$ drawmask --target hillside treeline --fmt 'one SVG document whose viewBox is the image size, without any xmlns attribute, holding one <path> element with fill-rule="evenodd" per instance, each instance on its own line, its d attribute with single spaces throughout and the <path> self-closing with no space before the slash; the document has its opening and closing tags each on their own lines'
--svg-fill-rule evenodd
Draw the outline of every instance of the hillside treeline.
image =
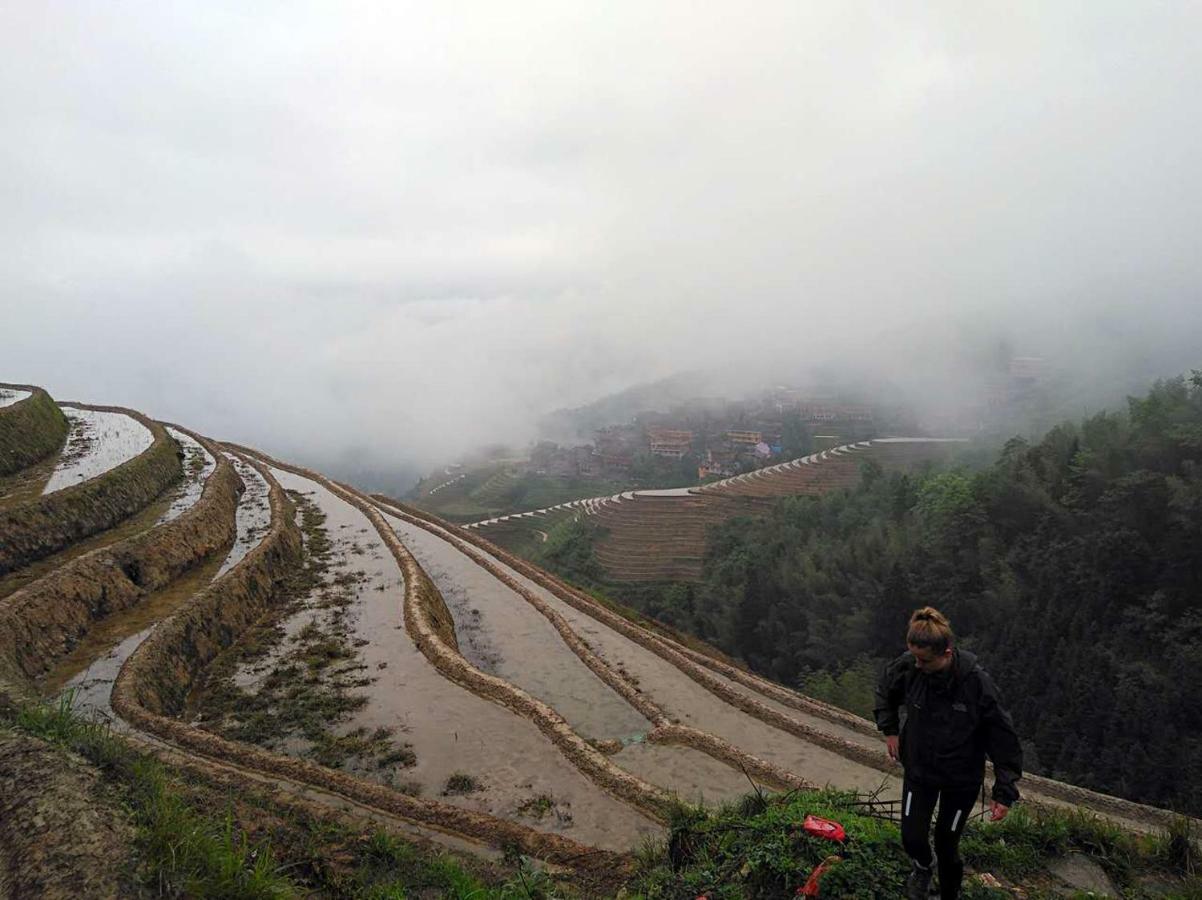
<svg viewBox="0 0 1202 900">
<path fill-rule="evenodd" d="M 1079 424 L 1057 427 L 1034 445 L 1015 438 L 983 471 L 888 475 L 870 468 L 859 490 L 834 496 L 784 501 L 765 519 L 733 521 L 713 533 L 704 583 L 658 610 L 778 680 L 841 691 L 852 704 L 865 695 L 876 662 L 900 652 L 908 613 L 918 605 L 933 604 L 948 613 L 966 645 L 979 652 L 1004 691 L 1035 768 L 1056 777 L 1152 803 L 1202 813 L 1202 372 L 1159 383 L 1143 398 L 1132 398 L 1125 414 L 1099 414 Z"/>
<path fill-rule="evenodd" d="M 833 496 L 782 500 L 768 517 L 732 521 L 712 532 L 703 585 L 614 590 L 616 596 L 745 660 L 756 670 L 865 713 L 878 664 L 901 651 L 908 613 L 926 603 L 941 608 L 1000 684 L 1024 741 L 1031 770 L 1146 802 L 1202 814 L 1202 372 L 1191 377 L 1157 383 L 1146 397 L 1129 399 L 1129 410 L 1057 427 L 1035 445 L 1015 438 L 982 470 L 899 474 L 868 467 L 860 488 Z M 589 582 L 599 575 L 579 534 L 560 543 L 544 562 Z"/>
</svg>

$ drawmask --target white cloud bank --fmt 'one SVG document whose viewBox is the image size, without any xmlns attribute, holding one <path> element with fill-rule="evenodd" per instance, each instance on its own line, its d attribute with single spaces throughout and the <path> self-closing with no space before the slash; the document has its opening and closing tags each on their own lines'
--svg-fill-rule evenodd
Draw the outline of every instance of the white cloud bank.
<svg viewBox="0 0 1202 900">
<path fill-rule="evenodd" d="M 6 131 L 0 146 L 0 378 L 43 383 L 59 395 L 131 404 L 223 436 L 320 459 L 358 451 L 378 462 L 434 460 L 449 446 L 521 436 L 539 413 L 689 367 L 834 359 L 887 371 L 939 366 L 995 334 L 1102 369 L 1126 353 L 1149 371 L 1177 366 L 1202 328 L 1198 89 L 1202 64 L 1192 45 L 1202 14 L 1195 4 L 762 3 L 751 7 L 688 4 L 27 4 L 0 10 L 0 96 Z"/>
</svg>

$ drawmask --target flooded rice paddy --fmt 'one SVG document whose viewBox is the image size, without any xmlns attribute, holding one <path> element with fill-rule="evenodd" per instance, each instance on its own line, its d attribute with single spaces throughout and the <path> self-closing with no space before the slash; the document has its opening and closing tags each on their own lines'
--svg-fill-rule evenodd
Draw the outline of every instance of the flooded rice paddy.
<svg viewBox="0 0 1202 900">
<path fill-rule="evenodd" d="M 582 775 L 532 723 L 447 680 L 419 653 L 403 624 L 403 581 L 400 569 L 365 514 L 311 480 L 282 470 L 272 470 L 283 486 L 324 515 L 319 532 L 306 528 L 306 544 L 327 542 L 328 568 L 276 632 L 277 643 L 264 654 L 241 665 L 233 678 L 239 690 L 269 692 L 283 702 L 313 702 L 318 685 L 306 696 L 294 688 L 309 673 L 323 671 L 341 682 L 346 694 L 362 698 L 362 703 L 340 704 L 338 718 L 325 723 L 339 737 L 368 741 L 383 733 L 394 743 L 393 762 L 344 766 L 356 774 L 402 790 L 564 834 L 593 845 L 614 849 L 630 848 L 643 835 L 659 832 L 659 827 L 631 807 L 609 796 Z M 299 734 L 275 744 L 273 749 L 312 757 L 315 742 Z M 323 646 L 336 655 L 336 663 L 328 666 L 315 656 Z"/>
<path fill-rule="evenodd" d="M 225 453 L 243 482 L 244 491 L 239 499 L 236 515 L 236 535 L 235 540 L 216 577 L 222 576 L 245 557 L 265 536 L 271 525 L 271 510 L 268 484 L 259 471 L 234 454 Z"/>
<path fill-rule="evenodd" d="M 649 732 L 652 724 L 583 664 L 550 622 L 521 596 L 437 535 L 391 516 L 385 516 L 399 537 L 434 581 L 446 601 L 454 619 L 461 652 L 478 668 L 506 679 L 554 708 L 585 738 L 626 739 Z"/>
<path fill-rule="evenodd" d="M 9 406 L 27 398 L 31 395 L 31 391 L 4 388 L 0 388 L 0 407 Z"/>
<path fill-rule="evenodd" d="M 0 598 L 5 596 L 83 555 L 112 545 L 150 529 L 170 506 L 174 495 L 170 489 L 142 511 L 123 521 L 119 525 L 96 534 L 57 553 L 29 564 L 0 578 Z"/>
<path fill-rule="evenodd" d="M 720 737 L 732 745 L 816 783 L 856 789 L 873 789 L 887 777 L 882 773 L 774 727 L 725 702 L 665 660 L 592 617 L 578 611 L 484 551 L 476 551 L 560 613 L 599 656 L 636 685 L 673 720 Z M 509 620 L 518 618 L 518 608 L 503 599 L 519 596 L 439 536 L 446 533 L 435 526 L 420 528 L 389 517 L 400 536 L 434 576 L 434 570 L 456 591 L 466 584 L 475 586 L 469 595 L 472 608 L 481 608 L 492 651 L 504 659 L 496 633 L 508 631 L 520 635 L 530 627 L 516 628 Z M 723 798 L 745 793 L 750 786 L 741 772 L 700 752 L 681 747 L 640 745 L 637 740 L 612 759 L 646 780 L 688 796 Z M 718 678 L 736 690 L 821 731 L 875 747 L 870 737 L 768 699 L 725 678 Z M 570 671 L 570 667 L 557 661 L 563 653 L 574 656 L 561 640 L 557 645 L 545 641 L 531 650 L 518 643 L 513 654 L 519 662 L 535 653 L 556 657 L 557 672 Z M 518 666 L 502 676 L 521 685 L 525 677 Z M 485 616 L 477 597 L 494 597 L 490 616 Z"/>
<path fill-rule="evenodd" d="M 181 483 L 173 490 L 169 506 L 156 521 L 156 525 L 166 524 L 178 517 L 189 509 L 200 499 L 206 482 L 216 466 L 216 460 L 201 444 L 189 435 L 168 426 L 167 431 L 179 444 L 184 456 L 182 463 L 184 477 Z"/>
<path fill-rule="evenodd" d="M 717 804 L 736 800 L 753 790 L 753 783 L 742 772 L 690 747 L 633 742 L 610 759 L 627 771 L 676 794 L 685 801 L 696 803 Z"/>
<path fill-rule="evenodd" d="M 138 421 L 123 413 L 66 407 L 62 409 L 72 425 L 66 446 L 53 473 L 41 492 L 48 494 L 98 476 L 133 458 L 148 448 L 154 440 L 151 432 Z"/>
<path fill-rule="evenodd" d="M 894 781 L 880 771 L 861 764 L 774 727 L 729 704 L 688 677 L 675 666 L 591 616 L 581 613 L 490 555 L 489 559 L 540 597 L 564 617 L 597 654 L 635 683 L 675 721 L 710 733 L 751 754 L 820 785 L 829 784 L 842 788 L 873 789 L 884 780 Z M 825 732 L 870 743 L 871 738 L 759 696 L 745 687 L 741 691 Z M 660 785 L 671 773 L 643 776 Z"/>
</svg>

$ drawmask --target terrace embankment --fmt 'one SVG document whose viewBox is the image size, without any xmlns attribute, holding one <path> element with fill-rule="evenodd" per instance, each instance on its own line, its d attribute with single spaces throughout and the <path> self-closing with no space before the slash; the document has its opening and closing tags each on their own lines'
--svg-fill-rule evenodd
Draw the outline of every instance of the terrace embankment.
<svg viewBox="0 0 1202 900">
<path fill-rule="evenodd" d="M 153 437 L 150 446 L 133 458 L 96 477 L 16 505 L 0 507 L 0 576 L 58 551 L 94 534 L 112 527 L 145 507 L 183 475 L 178 446 L 162 426 L 133 411 L 108 407 L 87 407 L 94 410 L 128 415 L 147 428 Z"/>
<path fill-rule="evenodd" d="M 390 515 L 389 524 L 427 572 L 446 601 L 458 632 L 461 653 L 479 669 L 512 682 L 557 710 L 581 736 L 598 739 L 628 739 L 649 732 L 653 724 L 586 667 L 561 638 L 552 624 L 519 594 L 438 534 Z"/>
<path fill-rule="evenodd" d="M 28 396 L 10 405 L 0 407 L 0 477 L 8 476 L 32 465 L 56 452 L 66 439 L 69 426 L 65 416 L 46 391 L 35 386 L 0 385 L 0 387 L 28 391 Z"/>
<path fill-rule="evenodd" d="M 215 555 L 136 606 L 106 620 L 57 665 L 44 682 L 44 690 L 49 694 L 61 688 L 71 691 L 72 708 L 86 715 L 115 722 L 110 703 L 112 687 L 124 662 L 161 621 L 242 560 L 267 534 L 271 524 L 270 489 L 264 473 L 226 450 L 221 453 L 233 464 L 244 487 L 237 506 L 237 531 L 234 543 L 223 559 Z"/>
<path fill-rule="evenodd" d="M 481 562 L 551 616 L 564 622 L 564 630 L 584 641 L 579 651 L 597 657 L 615 689 L 622 690 L 621 681 L 632 686 L 657 714 L 650 740 L 695 747 L 774 786 L 830 783 L 842 787 L 873 788 L 887 777 L 866 761 L 877 762 L 879 750 L 858 747 L 822 728 L 784 716 L 767 723 L 742 707 L 734 693 L 724 696 L 699 683 L 656 652 L 662 645 L 642 630 L 607 610 L 612 625 L 590 616 L 594 603 L 583 603 L 565 590 L 562 598 L 523 574 L 529 565 L 493 548 Z M 480 549 L 488 548 L 484 541 L 464 530 L 448 526 L 445 532 L 449 540 L 474 539 Z M 855 760 L 856 751 L 862 751 L 866 762 Z M 405 515 L 405 509 L 394 505 L 395 513 Z M 576 607 L 563 599 L 576 601 Z"/>
<path fill-rule="evenodd" d="M 563 835 L 538 831 L 528 825 L 442 802 L 415 797 L 316 764 L 225 739 L 169 716 L 179 710 L 201 667 L 231 645 L 271 603 L 269 586 L 299 561 L 302 541 L 282 489 L 272 486 L 273 524 L 268 536 L 237 565 L 194 599 L 186 610 L 159 626 L 125 663 L 113 692 L 113 708 L 130 722 L 193 753 L 333 793 L 376 810 L 495 846 L 508 844 L 536 857 L 588 869 L 613 869 L 618 858 Z M 579 801 L 571 807 L 578 817 L 573 833 L 585 838 L 582 819 L 596 806 L 599 820 L 612 820 L 619 831 L 634 811 L 613 802 L 564 762 L 530 724 L 510 716 L 533 740 L 516 740 L 518 771 L 495 770 L 498 782 L 510 789 L 532 789 L 531 777 L 557 783 L 556 773 L 562 771 L 583 786 Z M 430 734 L 450 748 L 452 761 L 457 747 L 470 748 L 484 759 L 495 759 L 515 737 L 513 725 L 494 728 L 493 715 L 504 711 L 482 701 L 461 720 L 448 721 L 448 729 Z M 401 694 L 415 700 L 428 696 L 420 684 L 394 685 Z M 431 688 L 437 706 L 437 693 L 460 690 L 437 677 Z M 571 797 L 571 791 L 560 790 L 555 800 Z M 468 728 L 480 726 L 474 741 Z M 636 816 L 644 831 L 652 825 Z M 620 846 L 629 846 L 626 833 Z"/>
<path fill-rule="evenodd" d="M 184 452 L 184 478 L 165 491 L 146 507 L 114 526 L 0 577 L 0 599 L 80 557 L 97 550 L 112 546 L 160 525 L 168 523 L 192 507 L 199 498 L 215 466 L 215 461 L 208 450 L 186 432 L 169 430 Z"/>
<path fill-rule="evenodd" d="M 229 461 L 217 465 L 207 482 L 200 500 L 169 523 L 150 529 L 119 543 L 76 558 L 0 601 L 0 665 L 6 665 L 11 674 L 33 681 L 40 679 L 86 635 L 96 621 L 134 606 L 234 540 L 234 512 L 241 484 Z"/>
</svg>

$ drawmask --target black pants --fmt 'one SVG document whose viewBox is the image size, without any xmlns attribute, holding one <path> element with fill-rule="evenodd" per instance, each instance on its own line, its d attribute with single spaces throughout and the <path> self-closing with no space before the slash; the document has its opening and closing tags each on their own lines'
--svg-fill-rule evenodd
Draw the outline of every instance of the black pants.
<svg viewBox="0 0 1202 900">
<path fill-rule="evenodd" d="M 932 853 L 928 837 L 933 812 L 938 800 L 939 812 L 935 822 L 934 850 L 937 858 L 941 897 L 949 899 L 957 897 L 963 875 L 963 864 L 958 852 L 959 842 L 980 792 L 980 786 L 966 789 L 932 788 L 914 784 L 907 778 L 903 783 L 902 806 L 902 838 L 905 851 L 918 864 L 929 868 L 932 863 Z"/>
</svg>

